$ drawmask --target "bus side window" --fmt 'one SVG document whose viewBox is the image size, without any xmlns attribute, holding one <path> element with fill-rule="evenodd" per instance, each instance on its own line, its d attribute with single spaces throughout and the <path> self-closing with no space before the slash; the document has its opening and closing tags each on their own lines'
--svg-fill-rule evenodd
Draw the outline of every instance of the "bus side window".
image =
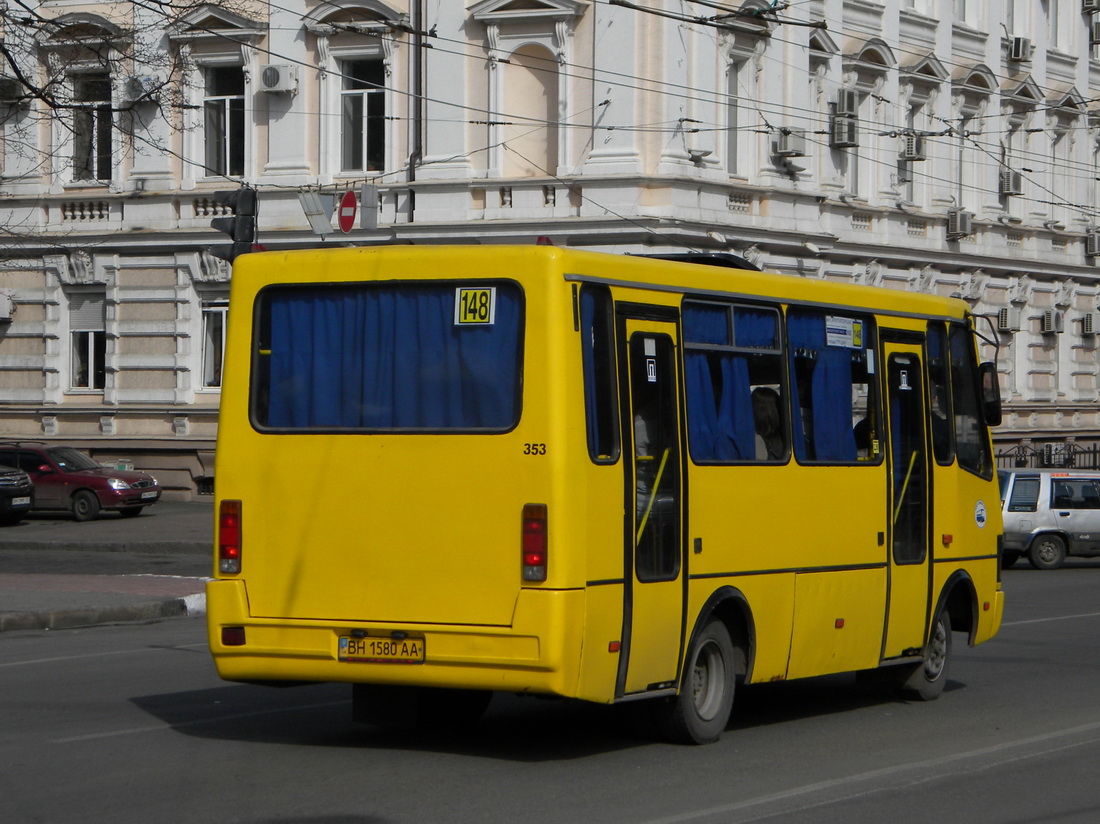
<svg viewBox="0 0 1100 824">
<path fill-rule="evenodd" d="M 876 368 L 872 340 L 872 324 L 868 318 L 830 315 L 811 310 L 791 309 L 786 316 L 791 374 L 794 452 L 800 463 L 878 462 L 882 455 L 874 376 Z"/>
<path fill-rule="evenodd" d="M 614 353 L 613 312 L 610 290 L 606 286 L 584 285 L 580 295 L 581 333 L 585 407 L 588 449 L 591 459 L 598 463 L 616 463 L 620 453 Z"/>
<path fill-rule="evenodd" d="M 984 478 L 992 478 L 993 462 L 981 407 L 980 388 L 974 341 L 971 331 L 965 325 L 952 323 L 949 330 L 951 389 L 951 407 L 954 417 L 955 442 L 958 460 L 961 467 Z"/>
<path fill-rule="evenodd" d="M 689 440 L 692 459 L 698 463 L 780 462 L 788 460 L 789 450 L 782 392 L 783 372 L 778 308 L 686 300 L 683 307 L 683 325 Z"/>
<path fill-rule="evenodd" d="M 929 376 L 929 428 L 932 440 L 933 455 L 938 463 L 942 465 L 950 464 L 954 457 L 953 433 L 951 423 L 949 375 L 946 354 L 947 345 L 945 324 L 934 322 L 929 324 L 927 339 L 927 365 Z"/>
</svg>

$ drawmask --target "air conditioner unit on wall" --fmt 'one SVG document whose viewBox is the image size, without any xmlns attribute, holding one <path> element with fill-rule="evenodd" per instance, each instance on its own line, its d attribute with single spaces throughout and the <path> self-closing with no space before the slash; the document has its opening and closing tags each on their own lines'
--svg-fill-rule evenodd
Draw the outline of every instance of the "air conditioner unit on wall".
<svg viewBox="0 0 1100 824">
<path fill-rule="evenodd" d="M 1100 11 L 1100 0 L 1082 0 L 1082 13 L 1089 14 Z"/>
<path fill-rule="evenodd" d="M 1015 332 L 1020 330 L 1020 310 L 1014 307 L 1004 307 L 998 310 L 997 321 L 997 329 L 1001 332 Z"/>
<path fill-rule="evenodd" d="M 830 146 L 834 148 L 842 148 L 855 147 L 859 146 L 858 133 L 859 119 L 852 117 L 834 116 L 831 121 L 830 136 Z"/>
<path fill-rule="evenodd" d="M 1092 257 L 1100 256 L 1100 231 L 1094 230 L 1089 230 L 1085 236 L 1085 255 Z"/>
<path fill-rule="evenodd" d="M 1008 169 L 1002 169 L 999 174 L 999 193 L 1002 195 L 1019 195 L 1023 193 L 1023 177 L 1021 173 Z"/>
<path fill-rule="evenodd" d="M 926 155 L 923 136 L 914 134 L 907 134 L 902 136 L 904 141 L 902 149 L 900 153 L 900 159 L 908 161 L 922 161 L 926 159 Z"/>
<path fill-rule="evenodd" d="M 27 99 L 26 89 L 18 79 L 11 77 L 0 77 L 0 105 L 12 105 L 23 102 Z"/>
<path fill-rule="evenodd" d="M 960 210 L 955 210 L 948 213 L 947 236 L 950 240 L 968 236 L 973 233 L 973 213 L 968 211 Z"/>
<path fill-rule="evenodd" d="M 1086 312 L 1081 318 L 1081 332 L 1082 336 L 1095 336 L 1100 330 L 1100 315 L 1096 312 Z"/>
<path fill-rule="evenodd" d="M 8 294 L 4 293 L 0 293 L 0 323 L 12 322 L 15 311 L 15 306 L 13 298 Z"/>
<path fill-rule="evenodd" d="M 298 67 L 293 65 L 285 64 L 262 65 L 259 75 L 259 86 L 262 91 L 273 93 L 279 93 L 296 92 L 298 84 Z"/>
<path fill-rule="evenodd" d="M 1052 309 L 1044 311 L 1041 317 L 1041 330 L 1042 334 L 1061 333 L 1064 331 L 1064 313 L 1058 310 Z"/>
<path fill-rule="evenodd" d="M 801 157 L 806 155 L 806 141 L 804 129 L 783 129 L 778 135 L 775 142 L 775 154 L 784 157 Z"/>
<path fill-rule="evenodd" d="M 835 114 L 841 117 L 857 117 L 859 114 L 859 92 L 855 89 L 842 88 L 838 92 Z"/>
<path fill-rule="evenodd" d="M 1010 39 L 1009 48 L 1009 59 L 1016 62 L 1025 62 L 1030 60 L 1032 51 L 1032 43 L 1030 39 L 1025 37 L 1014 37 Z"/>
</svg>

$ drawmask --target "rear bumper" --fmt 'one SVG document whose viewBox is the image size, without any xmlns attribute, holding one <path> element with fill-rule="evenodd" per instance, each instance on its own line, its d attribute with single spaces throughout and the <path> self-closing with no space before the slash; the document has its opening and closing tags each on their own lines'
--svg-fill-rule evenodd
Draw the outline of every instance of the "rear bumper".
<svg viewBox="0 0 1100 824">
<path fill-rule="evenodd" d="M 575 697 L 577 689 L 584 605 L 584 590 L 521 590 L 510 627 L 288 619 L 251 618 L 248 614 L 245 581 L 218 580 L 207 583 L 208 640 L 220 677 L 232 681 L 266 680 L 323 681 L 484 689 Z M 376 636 L 399 632 L 424 639 L 425 662 L 421 664 L 349 663 L 338 660 L 338 638 L 355 630 Z M 222 627 L 243 627 L 246 643 L 237 647 L 222 644 Z"/>
</svg>

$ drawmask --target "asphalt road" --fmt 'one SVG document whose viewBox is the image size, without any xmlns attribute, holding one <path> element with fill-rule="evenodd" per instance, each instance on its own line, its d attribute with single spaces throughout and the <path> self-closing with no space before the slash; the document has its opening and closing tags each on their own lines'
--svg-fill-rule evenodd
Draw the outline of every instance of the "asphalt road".
<svg viewBox="0 0 1100 824">
<path fill-rule="evenodd" d="M 995 640 L 971 650 L 957 639 L 948 688 L 937 703 L 904 703 L 839 676 L 742 689 L 731 726 L 718 744 L 694 748 L 654 743 L 636 730 L 631 709 L 498 696 L 480 725 L 468 734 L 386 732 L 350 724 L 347 686 L 319 685 L 280 690 L 219 682 L 206 650 L 201 619 L 176 619 L 151 625 L 5 634 L 0 640 L 0 765 L 0 822 L 239 822 L 247 824 L 388 824 L 400 822 L 701 822 L 930 822 L 1094 822 L 1100 818 L 1100 793 L 1093 766 L 1100 761 L 1100 561 L 1074 561 L 1061 571 L 1038 573 L 1024 566 L 1005 572 L 1008 606 L 1004 628 Z"/>
</svg>

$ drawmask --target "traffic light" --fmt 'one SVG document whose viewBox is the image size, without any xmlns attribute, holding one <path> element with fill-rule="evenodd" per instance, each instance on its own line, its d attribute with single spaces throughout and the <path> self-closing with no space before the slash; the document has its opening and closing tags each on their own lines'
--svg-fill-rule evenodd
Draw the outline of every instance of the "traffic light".
<svg viewBox="0 0 1100 824">
<path fill-rule="evenodd" d="M 234 215 L 213 218 L 210 223 L 211 227 L 228 235 L 232 239 L 232 244 L 223 244 L 209 247 L 210 255 L 231 262 L 238 256 L 251 251 L 256 239 L 256 225 L 258 206 L 257 190 L 245 187 L 230 191 L 217 191 L 213 193 L 213 199 L 217 204 L 227 206 Z"/>
</svg>

